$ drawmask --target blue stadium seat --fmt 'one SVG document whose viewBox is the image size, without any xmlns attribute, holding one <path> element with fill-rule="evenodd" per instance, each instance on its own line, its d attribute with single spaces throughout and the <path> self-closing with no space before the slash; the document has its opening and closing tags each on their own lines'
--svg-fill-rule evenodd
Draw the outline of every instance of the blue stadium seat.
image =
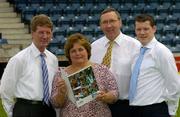
<svg viewBox="0 0 180 117">
<path fill-rule="evenodd" d="M 177 3 L 173 5 L 172 6 L 170 9 L 170 10 L 173 15 L 180 16 L 180 2 L 178 3 Z"/>
<path fill-rule="evenodd" d="M 80 32 L 80 29 L 79 29 L 75 27 L 70 27 L 68 28 L 67 29 L 67 36 L 71 35 L 72 34 Z"/>
<path fill-rule="evenodd" d="M 100 4 L 98 5 L 94 5 L 90 10 L 90 15 L 100 14 L 106 7 L 106 4 Z"/>
<path fill-rule="evenodd" d="M 131 15 L 134 15 L 139 14 L 144 12 L 144 8 L 145 4 L 144 3 L 140 3 L 142 4 L 133 5 L 133 7 L 131 7 Z"/>
<path fill-rule="evenodd" d="M 127 25 L 123 26 L 122 31 L 123 33 L 133 36 L 135 35 L 134 26 L 132 23 L 131 25 Z"/>
<path fill-rule="evenodd" d="M 176 28 L 176 35 L 179 35 L 180 37 L 180 23 Z"/>
<path fill-rule="evenodd" d="M 174 25 L 165 25 L 163 28 L 163 34 L 166 34 L 164 35 L 169 34 L 174 34 L 175 31 L 176 33 L 176 26 Z"/>
<path fill-rule="evenodd" d="M 144 7 L 144 12 L 150 14 L 156 14 L 157 10 L 157 8 L 155 6 L 151 5 L 149 5 L 149 4 Z"/>
<path fill-rule="evenodd" d="M 162 14 L 167 13 L 165 14 L 170 14 L 170 9 L 169 11 L 170 5 L 171 4 L 162 4 L 161 6 L 160 4 L 158 8 L 157 6 L 157 11 L 159 15 Z"/>
<path fill-rule="evenodd" d="M 84 26 L 81 30 L 81 33 L 85 35 L 90 35 L 94 36 L 94 29 L 93 28 Z"/>
<path fill-rule="evenodd" d="M 59 7 L 61 6 L 54 6 L 49 9 L 49 14 L 52 15 L 62 15 L 63 13 L 64 6 L 63 8 L 63 6 Z"/>
<path fill-rule="evenodd" d="M 4 44 L 8 44 L 7 39 L 1 38 L 0 39 L 0 45 Z"/>
<path fill-rule="evenodd" d="M 134 24 L 135 21 L 134 16 L 130 15 L 127 17 L 126 18 L 126 25 L 130 25 Z"/>
<path fill-rule="evenodd" d="M 175 15 L 168 15 L 168 17 L 166 17 L 166 24 L 170 25 L 171 24 L 177 25 L 178 21 L 179 19 L 180 21 L 179 16 Z"/>
<path fill-rule="evenodd" d="M 87 24 L 90 25 L 94 24 L 97 25 L 99 24 L 99 17 L 95 15 L 96 16 L 88 16 L 86 20 L 87 20 Z"/>
<path fill-rule="evenodd" d="M 129 15 L 131 12 L 131 7 L 129 7 L 126 5 L 120 5 L 118 9 L 119 12 L 121 13 L 125 13 Z"/>
<path fill-rule="evenodd" d="M 78 25 L 83 24 L 81 25 L 86 25 L 86 19 L 85 15 L 81 15 L 79 16 L 75 16 L 72 21 L 73 21 L 73 25 Z"/>
<path fill-rule="evenodd" d="M 49 10 L 50 8 L 46 6 L 41 6 L 36 9 L 36 14 L 45 14 L 49 16 Z"/>
<path fill-rule="evenodd" d="M 156 33 L 159 34 L 163 34 L 163 30 L 164 24 L 160 23 L 157 23 L 156 26 L 157 30 L 156 28 Z"/>
<path fill-rule="evenodd" d="M 173 40 L 175 45 L 180 45 L 180 36 L 176 35 L 174 38 L 174 40 Z"/>
<path fill-rule="evenodd" d="M 98 37 L 101 37 L 103 35 L 104 35 L 102 31 L 99 26 L 94 30 L 95 32 L 94 37 L 100 38 Z"/>
<path fill-rule="evenodd" d="M 164 15 L 156 15 L 154 19 L 155 19 L 156 24 L 161 24 L 159 23 L 164 24 L 165 24 L 166 18 L 166 16 Z"/>
<path fill-rule="evenodd" d="M 160 42 L 166 45 L 172 46 L 173 44 L 173 39 L 171 39 L 171 38 L 166 36 L 162 36 L 160 40 Z"/>
<path fill-rule="evenodd" d="M 64 15 L 73 14 L 78 14 L 78 13 L 77 9 L 81 6 L 78 4 L 72 4 L 74 5 L 69 5 L 64 8 Z M 77 6 L 76 7 L 76 5 L 77 5 Z"/>
<path fill-rule="evenodd" d="M 88 14 L 89 16 L 90 12 L 90 9 L 93 8 L 88 6 L 91 5 L 93 6 L 93 4 L 86 4 L 81 6 L 80 6 L 78 10 L 78 13 L 79 15 L 84 14 Z"/>
<path fill-rule="evenodd" d="M 72 19 L 69 17 L 61 16 L 58 21 L 58 25 L 62 25 L 60 26 L 64 25 L 67 25 L 72 26 Z"/>
<path fill-rule="evenodd" d="M 53 30 L 53 34 L 55 37 L 58 36 L 66 36 L 67 31 L 66 33 L 66 27 L 64 26 L 65 27 L 62 26 L 60 27 L 55 27 Z"/>
</svg>

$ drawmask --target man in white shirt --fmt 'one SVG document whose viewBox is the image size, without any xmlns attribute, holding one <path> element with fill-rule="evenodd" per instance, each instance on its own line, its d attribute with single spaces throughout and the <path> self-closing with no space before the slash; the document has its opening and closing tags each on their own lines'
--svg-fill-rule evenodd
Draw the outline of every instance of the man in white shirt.
<svg viewBox="0 0 180 117">
<path fill-rule="evenodd" d="M 148 48 L 146 52 L 145 52 L 138 76 L 136 91 L 134 97 L 130 102 L 131 108 L 131 117 L 167 117 L 174 116 L 178 107 L 178 100 L 180 96 L 180 77 L 178 73 L 176 65 L 172 52 L 165 46 L 161 43 L 156 40 L 155 36 L 156 28 L 154 20 L 152 16 L 145 14 L 140 14 L 142 15 L 138 15 L 135 19 L 135 32 L 137 36 L 137 38 L 141 43 L 142 47 Z M 138 51 L 134 60 L 132 67 L 133 70 L 133 68 L 139 55 Z"/>
<path fill-rule="evenodd" d="M 1 80 L 0 91 L 1 96 L 3 105 L 6 112 L 8 116 L 9 117 L 13 116 L 14 117 L 56 117 L 56 114 L 50 103 L 48 101 L 48 104 L 44 102 L 44 91 L 42 74 L 43 74 L 41 59 L 41 55 L 43 55 L 48 72 L 46 72 L 47 77 L 48 75 L 47 87 L 49 88 L 48 93 L 50 96 L 51 92 L 53 78 L 58 66 L 58 61 L 55 55 L 54 55 L 49 51 L 46 48 L 48 45 L 52 37 L 52 32 L 53 26 L 52 22 L 48 16 L 44 15 L 38 15 L 32 18 L 31 24 L 32 40 L 32 44 L 28 47 L 21 51 L 9 60 L 9 61 L 5 69 Z"/>
<path fill-rule="evenodd" d="M 137 40 L 122 33 L 120 30 L 122 26 L 122 21 L 120 17 L 120 14 L 113 8 L 107 8 L 101 13 L 100 18 L 100 26 L 105 35 L 101 38 L 92 43 L 92 49 L 91 53 L 92 53 L 91 57 L 91 61 L 101 64 L 103 62 L 103 58 L 109 45 L 109 41 L 114 41 L 114 44 L 112 48 L 111 62 L 109 70 L 114 74 L 118 85 L 119 95 L 119 100 L 115 103 L 109 106 L 113 117 L 129 117 L 130 111 L 128 97 L 129 84 L 131 73 L 131 65 L 136 49 L 138 49 L 140 44 Z"/>
</svg>

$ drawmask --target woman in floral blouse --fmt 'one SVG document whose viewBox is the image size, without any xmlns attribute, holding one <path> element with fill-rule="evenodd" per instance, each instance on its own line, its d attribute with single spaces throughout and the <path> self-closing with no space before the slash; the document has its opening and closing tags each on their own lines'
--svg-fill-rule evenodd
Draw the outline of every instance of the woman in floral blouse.
<svg viewBox="0 0 180 117">
<path fill-rule="evenodd" d="M 91 48 L 90 43 L 89 43 L 84 35 L 77 33 L 72 35 L 67 39 L 65 46 L 65 54 L 69 61 L 70 65 L 64 68 L 59 68 L 59 69 L 54 79 L 53 83 L 53 87 L 52 91 L 51 100 L 53 104 L 56 108 L 60 108 L 60 117 L 111 117 L 111 112 L 107 105 L 116 101 L 118 97 L 118 94 L 117 85 L 113 75 L 112 74 L 105 66 L 90 62 L 89 59 L 91 55 Z M 65 82 L 61 77 L 61 73 L 64 72 L 68 75 L 72 74 L 88 66 L 91 65 L 96 79 L 99 90 L 95 100 L 89 102 L 79 107 L 78 107 L 68 99 L 67 92 L 67 88 Z"/>
</svg>

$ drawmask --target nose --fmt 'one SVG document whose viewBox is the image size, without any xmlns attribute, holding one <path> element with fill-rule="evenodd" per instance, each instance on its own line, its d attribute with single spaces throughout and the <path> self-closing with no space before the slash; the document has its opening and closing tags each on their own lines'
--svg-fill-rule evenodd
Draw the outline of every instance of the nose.
<svg viewBox="0 0 180 117">
<path fill-rule="evenodd" d="M 47 38 L 48 36 L 49 35 L 45 32 L 43 32 L 42 35 L 43 38 Z"/>
</svg>

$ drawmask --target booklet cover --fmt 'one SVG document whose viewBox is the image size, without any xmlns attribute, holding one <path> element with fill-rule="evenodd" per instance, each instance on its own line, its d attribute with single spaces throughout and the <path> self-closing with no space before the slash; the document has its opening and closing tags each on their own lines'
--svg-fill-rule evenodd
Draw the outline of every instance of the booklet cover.
<svg viewBox="0 0 180 117">
<path fill-rule="evenodd" d="M 99 90 L 92 68 L 92 66 L 89 66 L 76 72 L 72 74 L 65 77 L 63 77 L 65 81 L 68 88 L 68 96 L 71 101 L 78 107 L 79 107 L 95 99 L 98 90 Z"/>
</svg>

